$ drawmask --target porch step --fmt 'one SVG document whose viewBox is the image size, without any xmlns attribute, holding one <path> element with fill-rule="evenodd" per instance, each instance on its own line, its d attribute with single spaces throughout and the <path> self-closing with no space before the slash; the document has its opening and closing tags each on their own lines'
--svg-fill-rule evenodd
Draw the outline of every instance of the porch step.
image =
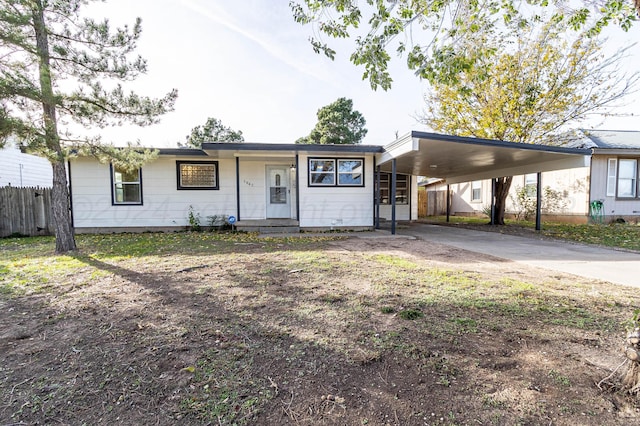
<svg viewBox="0 0 640 426">
<path fill-rule="evenodd" d="M 249 232 L 257 232 L 261 234 L 292 233 L 300 233 L 299 221 L 291 219 L 265 219 L 263 220 L 245 220 L 239 221 L 235 224 L 238 231 Z"/>
</svg>

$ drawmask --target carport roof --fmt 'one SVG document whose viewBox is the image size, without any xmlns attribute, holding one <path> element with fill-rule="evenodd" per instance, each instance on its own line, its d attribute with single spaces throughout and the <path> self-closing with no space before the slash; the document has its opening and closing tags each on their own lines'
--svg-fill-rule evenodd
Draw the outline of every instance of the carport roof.
<svg viewBox="0 0 640 426">
<path fill-rule="evenodd" d="M 447 183 L 453 183 L 524 174 L 587 166 L 591 150 L 509 142 L 468 137 L 463 137 L 423 132 L 413 131 L 385 147 L 385 151 L 380 155 L 378 163 L 383 171 L 391 171 L 393 158 L 396 158 L 396 173 L 417 175 L 445 179 Z"/>
</svg>

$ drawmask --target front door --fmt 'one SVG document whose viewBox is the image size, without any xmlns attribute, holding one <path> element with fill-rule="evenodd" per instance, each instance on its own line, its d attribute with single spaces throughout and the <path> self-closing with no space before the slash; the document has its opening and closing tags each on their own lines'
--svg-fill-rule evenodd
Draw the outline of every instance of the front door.
<svg viewBox="0 0 640 426">
<path fill-rule="evenodd" d="M 267 166 L 266 170 L 267 176 L 267 209 L 266 214 L 267 218 L 291 218 L 289 183 L 289 166 Z"/>
</svg>

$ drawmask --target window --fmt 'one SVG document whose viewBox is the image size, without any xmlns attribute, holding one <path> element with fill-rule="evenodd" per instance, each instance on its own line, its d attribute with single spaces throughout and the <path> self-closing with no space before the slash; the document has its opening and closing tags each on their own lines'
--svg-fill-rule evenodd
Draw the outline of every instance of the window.
<svg viewBox="0 0 640 426">
<path fill-rule="evenodd" d="M 363 171 L 364 165 L 364 159 L 337 159 L 315 158 L 309 158 L 309 186 L 364 186 L 364 175 Z"/>
<path fill-rule="evenodd" d="M 327 159 L 309 159 L 309 185 L 314 186 L 335 186 L 335 160 Z"/>
<path fill-rule="evenodd" d="M 636 197 L 637 167 L 637 159 L 619 159 L 618 162 L 617 196 L 623 198 L 629 198 Z"/>
<path fill-rule="evenodd" d="M 526 174 L 524 177 L 524 184 L 525 192 L 527 197 L 536 197 L 537 193 L 537 174 Z"/>
<path fill-rule="evenodd" d="M 112 175 L 112 203 L 115 205 L 142 205 L 142 191 L 141 170 L 128 171 L 116 166 L 111 165 Z"/>
<path fill-rule="evenodd" d="M 408 175 L 398 174 L 396 176 L 396 205 L 407 205 L 409 202 L 409 182 Z M 387 173 L 380 173 L 380 204 L 387 205 L 391 205 L 391 200 L 390 196 L 391 192 L 391 174 Z"/>
<path fill-rule="evenodd" d="M 219 189 L 218 180 L 218 162 L 214 161 L 176 161 L 177 173 L 177 190 L 215 190 Z"/>
<path fill-rule="evenodd" d="M 617 169 L 617 158 L 609 158 L 608 162 L 607 181 L 606 196 L 616 196 Z"/>
<path fill-rule="evenodd" d="M 345 186 L 363 186 L 363 181 L 362 179 L 363 175 L 363 160 L 350 160 L 352 159 L 346 160 L 338 160 L 338 185 Z"/>
<path fill-rule="evenodd" d="M 482 181 L 473 181 L 471 184 L 471 201 L 473 202 L 477 202 L 481 201 L 482 185 Z"/>
</svg>

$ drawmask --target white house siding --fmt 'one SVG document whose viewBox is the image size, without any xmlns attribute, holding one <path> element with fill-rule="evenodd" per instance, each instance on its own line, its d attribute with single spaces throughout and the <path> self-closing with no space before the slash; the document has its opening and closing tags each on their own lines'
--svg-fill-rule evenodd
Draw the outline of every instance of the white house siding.
<svg viewBox="0 0 640 426">
<path fill-rule="evenodd" d="M 592 155 L 591 172 L 591 200 L 599 200 L 603 201 L 603 212 L 606 221 L 620 217 L 640 216 L 640 198 L 622 199 L 611 196 L 607 196 L 607 188 L 608 158 L 619 158 L 615 155 Z M 620 158 L 632 158 L 634 157 L 622 157 Z"/>
<path fill-rule="evenodd" d="M 589 167 L 554 171 L 542 173 L 542 187 L 548 187 L 560 193 L 565 206 L 561 211 L 557 212 L 557 216 L 584 216 L 588 215 L 589 191 Z M 481 214 L 483 210 L 490 207 L 491 195 L 491 180 L 481 180 L 481 199 L 472 201 L 471 182 L 452 184 L 450 188 L 452 192 L 451 205 L 451 214 L 456 215 L 474 215 Z M 507 202 L 506 213 L 513 213 L 517 211 L 513 200 L 517 198 L 517 191 L 525 185 L 525 175 L 514 176 Z M 446 184 L 429 186 L 428 191 L 435 190 L 446 191 Z M 605 163 L 605 177 L 606 175 L 606 161 Z"/>
<path fill-rule="evenodd" d="M 7 146 L 0 151 L 0 187 L 8 186 L 19 187 L 52 187 L 52 167 L 48 160 L 37 156 L 22 153 L 19 149 L 13 142 L 9 142 Z"/>
<path fill-rule="evenodd" d="M 239 161 L 240 191 L 240 220 L 258 220 L 265 219 L 267 214 L 267 198 L 268 194 L 267 181 L 267 166 L 284 166 L 290 171 L 289 176 L 289 191 L 290 217 L 295 219 L 296 209 L 295 210 L 296 202 L 295 168 L 290 167 L 295 161 L 295 157 L 287 158 L 258 159 L 251 157 L 240 157 Z"/>
<path fill-rule="evenodd" d="M 264 219 L 266 216 L 266 172 L 264 160 L 254 160 L 241 158 L 239 161 L 240 189 L 240 220 L 251 220 Z"/>
<path fill-rule="evenodd" d="M 328 229 L 345 227 L 368 228 L 373 227 L 373 186 L 374 182 L 373 157 L 369 154 L 316 155 L 299 155 L 299 167 L 300 185 L 299 190 L 300 200 L 299 207 L 300 211 L 299 224 L 301 228 L 311 228 L 316 227 Z M 365 185 L 362 187 L 342 187 L 338 186 L 326 187 L 308 187 L 308 157 L 321 158 L 365 158 L 364 179 Z"/>
<path fill-rule="evenodd" d="M 176 161 L 186 161 L 190 160 L 205 161 L 216 160 L 211 158 L 195 157 L 162 157 L 142 167 L 142 183 L 143 205 L 112 205 L 110 166 L 88 158 L 79 158 L 71 161 L 71 182 L 73 197 L 73 212 L 74 224 L 77 230 L 97 228 L 168 228 L 188 226 L 189 207 L 192 206 L 194 213 L 200 214 L 202 226 L 207 224 L 207 216 L 218 215 L 234 215 L 236 210 L 235 163 L 233 159 L 218 160 L 219 174 L 219 190 L 177 190 Z"/>
</svg>

